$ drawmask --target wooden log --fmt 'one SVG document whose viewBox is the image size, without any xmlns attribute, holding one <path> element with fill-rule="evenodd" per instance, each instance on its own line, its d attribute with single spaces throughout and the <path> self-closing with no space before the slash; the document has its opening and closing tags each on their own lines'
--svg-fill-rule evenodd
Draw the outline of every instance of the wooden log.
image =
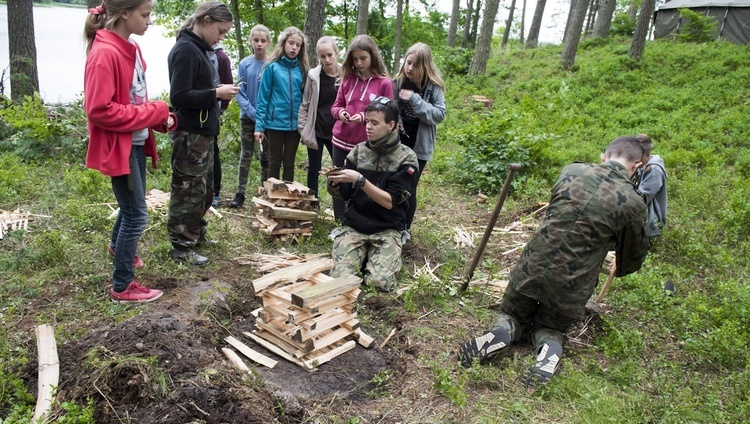
<svg viewBox="0 0 750 424">
<path fill-rule="evenodd" d="M 294 234 L 303 235 L 303 236 L 312 234 L 312 228 L 283 228 L 281 229 L 275 229 L 269 233 L 274 236 L 281 235 L 287 235 Z"/>
<path fill-rule="evenodd" d="M 361 328 L 357 328 L 352 334 L 353 338 L 355 338 L 360 345 L 366 348 L 370 348 L 374 342 L 374 338 L 366 334 Z"/>
<path fill-rule="evenodd" d="M 299 279 L 313 274 L 332 269 L 333 267 L 333 261 L 329 258 L 321 258 L 301 264 L 285 268 L 272 272 L 252 281 L 252 288 L 256 294 L 267 288 L 282 282 L 293 282 Z"/>
<path fill-rule="evenodd" d="M 231 336 L 225 337 L 225 341 L 231 345 L 235 348 L 241 353 L 250 359 L 260 364 L 269 368 L 273 368 L 277 363 L 276 361 L 252 349 L 243 343 Z"/>
<path fill-rule="evenodd" d="M 343 344 L 339 346 L 334 348 L 327 352 L 316 356 L 310 359 L 304 361 L 307 367 L 315 368 L 324 363 L 327 362 L 352 349 L 356 346 L 355 342 L 350 340 Z"/>
<path fill-rule="evenodd" d="M 232 350 L 228 348 L 222 348 L 221 350 L 233 366 L 237 370 L 244 373 L 249 373 L 251 372 L 249 368 L 236 353 Z"/>
<path fill-rule="evenodd" d="M 317 322 L 314 329 L 307 329 L 303 327 L 297 330 L 294 334 L 293 339 L 298 342 L 305 342 L 308 340 L 323 334 L 324 332 L 342 324 L 343 323 L 350 320 L 356 320 L 356 314 L 347 314 L 341 311 L 339 313 L 331 315 Z M 347 330 L 352 330 L 351 328 L 347 328 Z"/>
<path fill-rule="evenodd" d="M 331 280 L 325 283 L 317 284 L 314 286 L 301 290 L 292 293 L 292 304 L 300 307 L 304 307 L 320 300 L 338 295 L 360 286 L 362 279 L 356 276 L 346 276 Z"/>
<path fill-rule="evenodd" d="M 273 343 L 269 341 L 258 335 L 251 333 L 247 332 L 243 332 L 243 335 L 253 340 L 257 343 L 270 351 L 287 360 L 300 366 L 309 371 L 313 371 L 315 369 L 304 362 L 299 360 Z"/>
<path fill-rule="evenodd" d="M 59 360 L 53 326 L 45 324 L 36 327 L 35 331 L 37 340 L 38 362 L 38 390 L 37 401 L 32 421 L 36 422 L 44 417 L 50 411 L 54 398 L 54 392 L 59 384 Z"/>
<path fill-rule="evenodd" d="M 286 219 L 302 221 L 312 221 L 316 220 L 318 216 L 316 212 L 305 211 L 294 209 L 274 206 L 269 209 L 271 209 L 270 216 L 276 219 Z"/>
</svg>

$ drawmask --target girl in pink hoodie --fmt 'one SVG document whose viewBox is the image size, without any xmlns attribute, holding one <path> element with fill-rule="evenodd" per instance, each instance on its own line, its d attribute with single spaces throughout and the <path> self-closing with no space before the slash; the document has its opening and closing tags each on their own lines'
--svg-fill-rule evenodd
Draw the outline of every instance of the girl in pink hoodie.
<svg viewBox="0 0 750 424">
<path fill-rule="evenodd" d="M 364 109 L 376 98 L 382 96 L 393 99 L 393 86 L 378 48 L 373 40 L 367 35 L 359 35 L 353 39 L 348 48 L 342 67 L 341 84 L 331 110 L 332 115 L 336 121 L 334 125 L 332 138 L 333 150 L 332 160 L 334 165 L 342 167 L 347 155 L 356 145 L 367 141 L 365 126 Z M 343 201 L 334 199 L 333 205 L 336 219 L 340 220 L 343 216 L 345 206 Z"/>
</svg>

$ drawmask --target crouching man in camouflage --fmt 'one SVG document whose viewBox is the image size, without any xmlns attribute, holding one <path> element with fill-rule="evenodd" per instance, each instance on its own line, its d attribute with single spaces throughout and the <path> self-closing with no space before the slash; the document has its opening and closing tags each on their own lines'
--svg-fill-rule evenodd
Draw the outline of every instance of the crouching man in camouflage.
<svg viewBox="0 0 750 424">
<path fill-rule="evenodd" d="M 397 127 L 399 112 L 398 103 L 385 97 L 378 97 L 365 109 L 367 142 L 358 145 L 349 153 L 341 170 L 327 173 L 328 191 L 333 197 L 344 199 L 347 203 L 343 219 L 344 229 L 335 237 L 332 254 L 335 266 L 331 273 L 333 277 L 363 274 L 364 281 L 384 291 L 390 291 L 396 286 L 396 275 L 401 268 L 402 232 L 405 228 L 407 212 L 409 207 L 408 199 L 413 195 L 416 185 L 417 156 L 411 149 L 401 144 Z"/>
<path fill-rule="evenodd" d="M 548 382 L 557 370 L 562 354 L 563 334 L 571 324 L 583 317 L 586 303 L 594 291 L 598 280 L 598 273 L 609 250 L 616 250 L 616 276 L 624 276 L 639 270 L 650 246 L 647 234 L 647 209 L 644 197 L 636 191 L 630 179 L 641 163 L 644 151 L 635 137 L 620 137 L 608 144 L 600 165 L 575 163 L 564 168 L 552 191 L 546 214 L 539 228 L 529 240 L 518 262 L 511 271 L 508 285 L 500 306 L 501 311 L 492 330 L 465 343 L 459 350 L 459 360 L 468 367 L 474 359 L 484 362 L 499 353 L 508 345 L 530 334 L 537 357 L 536 362 L 524 375 L 523 382 L 529 387 Z"/>
</svg>

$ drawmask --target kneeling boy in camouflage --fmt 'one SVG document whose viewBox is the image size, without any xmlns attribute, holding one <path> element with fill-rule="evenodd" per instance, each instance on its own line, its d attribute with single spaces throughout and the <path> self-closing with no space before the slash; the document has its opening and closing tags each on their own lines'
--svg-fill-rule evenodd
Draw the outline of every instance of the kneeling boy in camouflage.
<svg viewBox="0 0 750 424">
<path fill-rule="evenodd" d="M 396 286 L 396 275 L 401 267 L 401 252 L 402 248 L 401 233 L 406 227 L 406 218 L 409 206 L 408 199 L 413 195 L 416 185 L 417 156 L 411 149 L 401 144 L 397 128 L 399 113 L 398 103 L 385 97 L 378 97 L 365 109 L 367 141 L 354 147 L 347 157 L 343 169 L 327 173 L 328 191 L 333 197 L 345 199 L 347 204 L 343 220 L 344 227 L 334 240 L 332 255 L 335 265 L 331 273 L 333 277 L 363 274 L 364 281 L 384 291 L 390 291 Z"/>
</svg>

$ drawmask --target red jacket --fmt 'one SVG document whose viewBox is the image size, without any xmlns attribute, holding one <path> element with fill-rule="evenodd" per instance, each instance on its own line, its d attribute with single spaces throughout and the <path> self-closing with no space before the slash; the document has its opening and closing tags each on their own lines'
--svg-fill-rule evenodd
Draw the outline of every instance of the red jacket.
<svg viewBox="0 0 750 424">
<path fill-rule="evenodd" d="M 129 158 L 132 144 L 132 132 L 149 127 L 149 135 L 145 142 L 145 153 L 152 158 L 154 168 L 158 159 L 152 128 L 165 133 L 166 123 L 170 114 L 168 104 L 163 101 L 147 102 L 140 105 L 131 104 L 129 91 L 132 83 L 135 68 L 136 54 L 139 55 L 145 72 L 146 65 L 136 43 L 131 43 L 112 31 L 101 29 L 96 32 L 91 49 L 87 57 L 84 78 L 84 106 L 88 120 L 89 142 L 86 160 L 86 166 L 109 176 L 118 176 L 130 174 Z"/>
</svg>

